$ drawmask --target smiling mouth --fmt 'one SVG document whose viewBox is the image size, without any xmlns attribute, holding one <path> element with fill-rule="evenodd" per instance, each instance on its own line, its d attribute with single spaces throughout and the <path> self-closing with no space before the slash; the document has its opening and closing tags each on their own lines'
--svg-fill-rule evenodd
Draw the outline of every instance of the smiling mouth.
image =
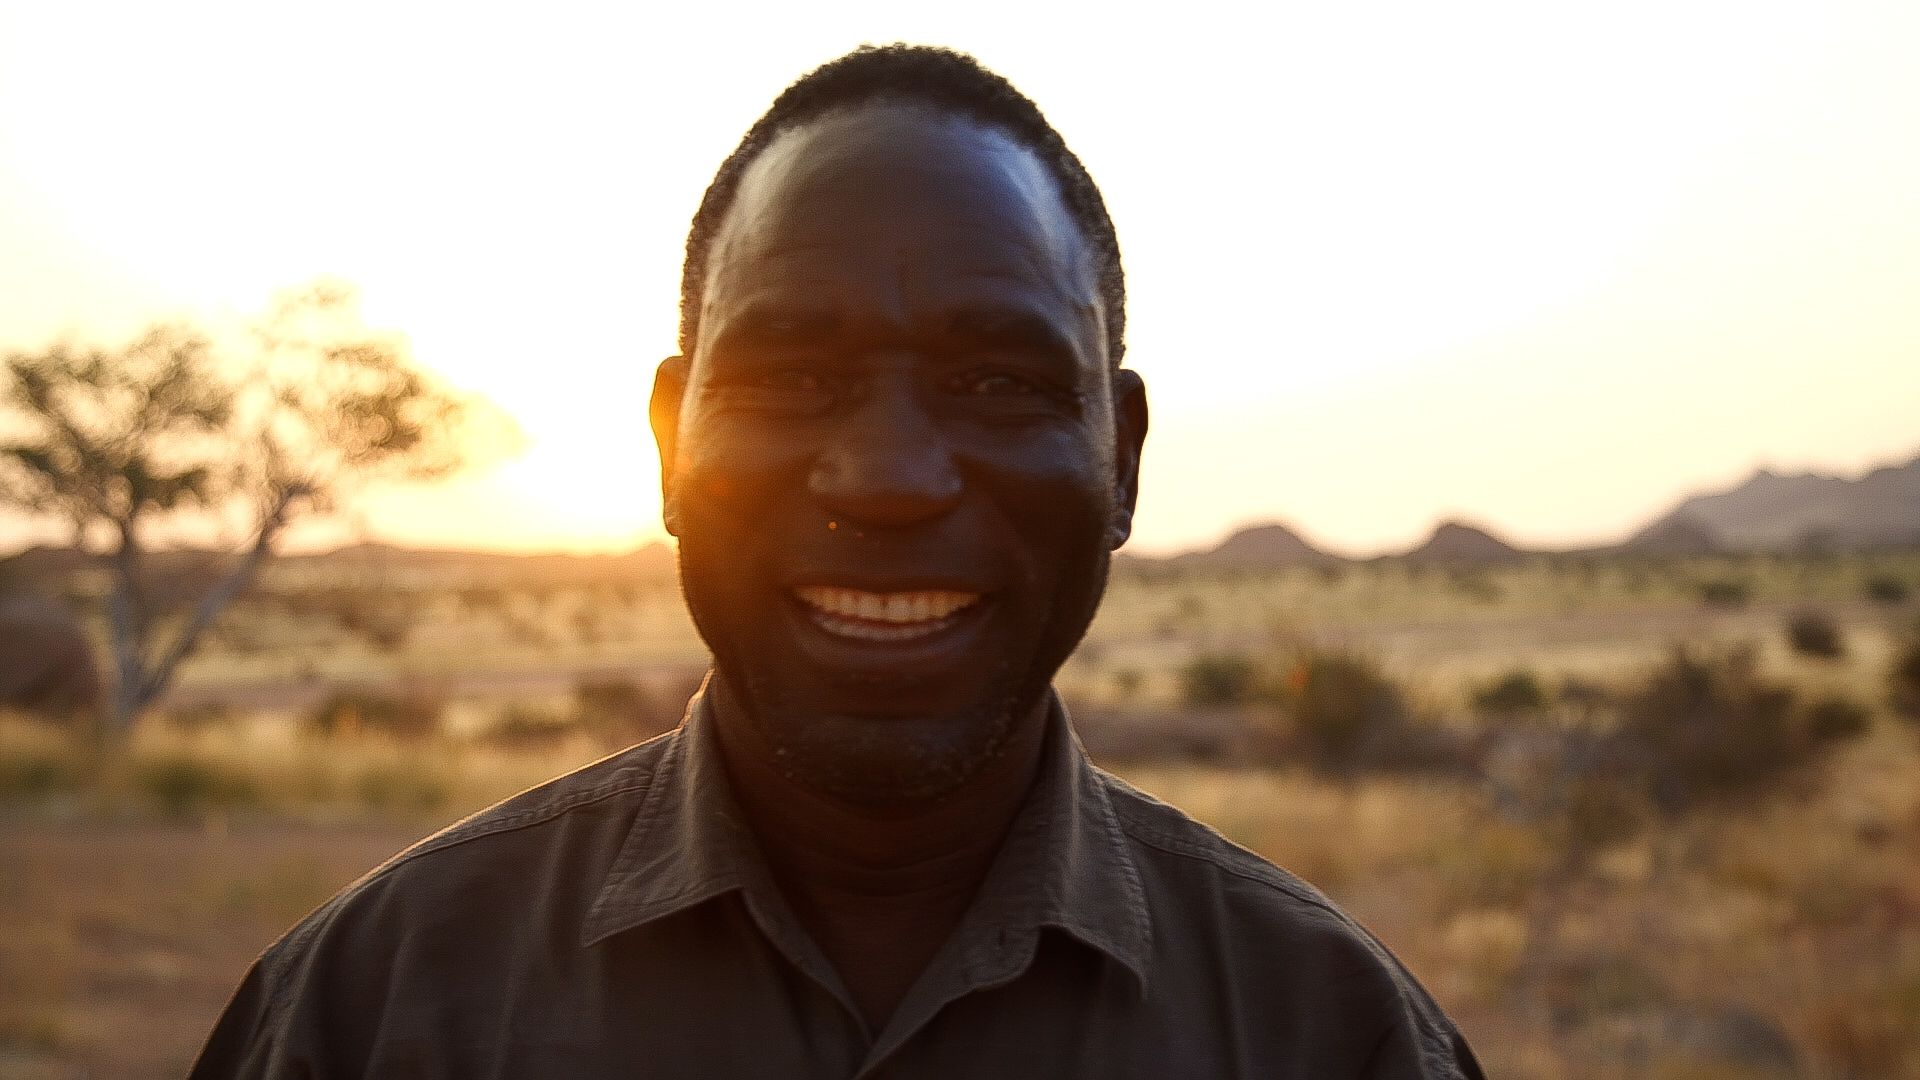
<svg viewBox="0 0 1920 1080">
<path fill-rule="evenodd" d="M 833 586 L 799 586 L 792 591 L 815 625 L 836 636 L 864 641 L 895 642 L 930 637 L 956 623 L 961 613 L 982 599 L 979 593 L 945 590 L 926 590 L 880 593 Z"/>
</svg>

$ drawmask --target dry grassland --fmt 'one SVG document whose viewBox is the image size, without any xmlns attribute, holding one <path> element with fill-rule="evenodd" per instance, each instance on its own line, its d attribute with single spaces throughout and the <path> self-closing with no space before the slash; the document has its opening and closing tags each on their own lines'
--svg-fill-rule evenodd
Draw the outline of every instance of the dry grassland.
<svg viewBox="0 0 1920 1080">
<path fill-rule="evenodd" d="M 1567 823 L 1476 772 L 1315 774 L 1282 758 L 1180 761 L 1178 738 L 1114 759 L 1127 778 L 1322 887 L 1403 956 L 1460 1023 L 1494 1075 L 1525 1080 L 1920 1078 L 1920 729 L 1886 707 L 1885 672 L 1916 603 L 1869 603 L 1861 584 L 1891 574 L 1920 588 L 1920 555 L 1827 560 L 1564 561 L 1467 572 L 1370 565 L 1327 574 L 1173 575 L 1121 570 L 1100 621 L 1059 681 L 1089 721 L 1131 715 L 1150 733 L 1227 720 L 1257 734 L 1283 722 L 1260 697 L 1203 714 L 1182 699 L 1182 670 L 1195 658 L 1236 654 L 1258 664 L 1304 641 L 1338 644 L 1376 658 L 1423 719 L 1480 740 L 1493 728 L 1471 704 L 1495 676 L 1521 670 L 1546 687 L 1629 684 L 1677 642 L 1754 642 L 1762 675 L 1804 697 L 1841 696 L 1863 708 L 1868 730 L 1749 794 L 1643 820 L 1591 844 L 1570 843 Z M 376 595 L 338 581 L 269 581 L 189 673 L 169 721 L 150 725 L 110 763 L 67 734 L 20 720 L 0 725 L 0 1078 L 105 1078 L 179 1075 L 250 958 L 325 896 L 433 828 L 604 752 L 609 734 L 575 725 L 579 683 L 611 671 L 641 672 L 665 701 L 700 658 L 671 590 L 577 585 L 528 591 L 443 580 L 388 582 Z M 345 685 L 380 686 L 432 703 L 433 732 L 411 739 L 311 724 L 318 703 Z M 1790 649 L 1780 629 L 1787 614 L 1810 607 L 1830 617 L 1846 645 L 1841 656 L 1814 659 Z M 1704 583 L 1734 579 L 1746 590 L 1739 603 L 1702 602 Z"/>
</svg>

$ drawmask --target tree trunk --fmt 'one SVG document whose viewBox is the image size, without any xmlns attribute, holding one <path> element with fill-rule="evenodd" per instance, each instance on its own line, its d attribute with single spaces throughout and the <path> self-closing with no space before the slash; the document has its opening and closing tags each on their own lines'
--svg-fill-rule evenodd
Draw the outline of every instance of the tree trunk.
<svg viewBox="0 0 1920 1080">
<path fill-rule="evenodd" d="M 141 657 L 146 645 L 147 625 L 138 575 L 141 551 L 134 522 L 130 519 L 118 523 L 119 544 L 113 555 L 113 585 L 108 597 L 107 608 L 113 679 L 102 721 L 102 737 L 109 745 L 124 742 L 141 708 L 139 694 L 144 675 Z"/>
<path fill-rule="evenodd" d="M 218 616 L 253 581 L 261 565 L 271 556 L 273 542 L 286 523 L 288 511 L 297 491 L 282 493 L 263 517 L 253 541 L 234 568 L 204 595 L 166 649 L 149 657 L 150 626 L 138 577 L 141 548 L 131 521 L 121 524 L 119 549 L 114 553 L 115 584 L 107 606 L 115 676 L 105 720 L 105 738 L 112 743 L 124 743 L 141 714 L 167 691 L 181 662 L 190 654 Z"/>
</svg>

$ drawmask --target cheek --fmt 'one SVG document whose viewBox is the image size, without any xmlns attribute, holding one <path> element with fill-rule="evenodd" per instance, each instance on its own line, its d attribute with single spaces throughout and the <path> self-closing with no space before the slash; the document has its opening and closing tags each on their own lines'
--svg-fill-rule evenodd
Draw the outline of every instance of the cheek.
<svg viewBox="0 0 1920 1080">
<path fill-rule="evenodd" d="M 809 456 L 799 437 L 763 426 L 749 426 L 695 413 L 678 448 L 676 476 L 684 512 L 714 509 L 733 514 L 735 506 L 763 506 L 768 493 L 795 476 L 804 476 Z"/>
<path fill-rule="evenodd" d="M 1082 428 L 1062 426 L 1042 431 L 1012 435 L 991 431 L 987 437 L 975 440 L 968 457 L 972 472 L 1001 499 L 1029 511 L 1021 517 L 1037 516 L 1065 526 L 1069 519 L 1088 512 L 1102 512 L 1112 503 L 1111 457 L 1097 440 L 1090 439 Z"/>
</svg>

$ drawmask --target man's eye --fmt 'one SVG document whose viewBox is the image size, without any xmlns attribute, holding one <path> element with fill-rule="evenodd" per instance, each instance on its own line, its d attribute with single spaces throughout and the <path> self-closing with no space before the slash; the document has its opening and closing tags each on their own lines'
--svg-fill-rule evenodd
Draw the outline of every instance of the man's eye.
<svg viewBox="0 0 1920 1080">
<path fill-rule="evenodd" d="M 826 377 L 804 369 L 792 368 L 749 373 L 717 382 L 712 389 L 716 398 L 733 406 L 756 411 L 782 413 L 809 413 L 830 405 L 833 399 L 833 388 Z"/>
<path fill-rule="evenodd" d="M 1003 372 L 977 372 L 961 376 L 956 381 L 956 388 L 967 394 L 981 396 L 1013 396 L 1037 393 L 1039 388 L 1032 381 L 1017 375 Z"/>
<path fill-rule="evenodd" d="M 815 373 L 797 369 L 783 369 L 762 374 L 754 379 L 752 385 L 757 389 L 779 392 L 806 393 L 822 392 L 826 390 L 825 381 Z"/>
</svg>

